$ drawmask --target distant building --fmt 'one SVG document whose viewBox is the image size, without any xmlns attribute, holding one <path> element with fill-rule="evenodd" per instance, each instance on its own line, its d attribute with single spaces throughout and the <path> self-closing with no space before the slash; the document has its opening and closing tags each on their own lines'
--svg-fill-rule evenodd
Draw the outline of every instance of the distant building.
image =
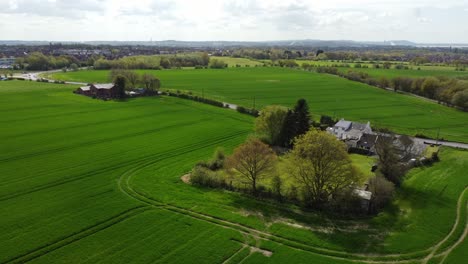
<svg viewBox="0 0 468 264">
<path fill-rule="evenodd" d="M 111 98 L 116 98 L 118 97 L 118 93 L 117 89 L 115 85 L 111 83 L 107 83 L 109 84 L 93 84 L 89 86 L 85 86 L 78 88 L 74 93 L 86 95 L 87 96 L 91 96 L 104 99 Z"/>
<path fill-rule="evenodd" d="M 15 63 L 16 59 L 13 57 L 9 57 L 7 58 L 0 58 L 0 68 L 4 69 L 8 69 L 12 68 Z"/>
</svg>

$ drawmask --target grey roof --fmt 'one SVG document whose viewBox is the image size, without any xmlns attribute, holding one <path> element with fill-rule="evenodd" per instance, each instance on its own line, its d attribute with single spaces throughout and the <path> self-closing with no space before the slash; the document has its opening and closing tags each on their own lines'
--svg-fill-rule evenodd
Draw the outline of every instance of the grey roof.
<svg viewBox="0 0 468 264">
<path fill-rule="evenodd" d="M 372 192 L 367 191 L 359 189 L 354 189 L 354 191 L 353 191 L 356 195 L 362 199 L 367 200 L 371 200 L 372 194 Z"/>
<path fill-rule="evenodd" d="M 335 127 L 340 127 L 344 129 L 345 130 L 349 129 L 352 123 L 351 121 L 347 121 L 343 119 L 341 120 L 335 124 Z"/>
<path fill-rule="evenodd" d="M 93 86 L 97 89 L 110 89 L 114 87 L 114 84 L 110 83 L 106 83 L 108 84 L 96 84 Z"/>
<path fill-rule="evenodd" d="M 367 124 L 358 123 L 356 122 L 352 122 L 351 127 L 351 129 L 360 130 L 362 131 L 363 130 L 366 128 Z"/>
<path fill-rule="evenodd" d="M 84 86 L 79 88 L 83 91 L 89 91 L 90 90 L 90 86 Z"/>
</svg>

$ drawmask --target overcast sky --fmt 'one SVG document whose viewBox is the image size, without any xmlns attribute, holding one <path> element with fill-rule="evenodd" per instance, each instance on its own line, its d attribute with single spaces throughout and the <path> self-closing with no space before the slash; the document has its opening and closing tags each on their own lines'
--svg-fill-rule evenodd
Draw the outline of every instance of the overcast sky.
<svg viewBox="0 0 468 264">
<path fill-rule="evenodd" d="M 250 41 L 306 39 L 342 40 L 370 40 L 374 41 L 395 40 L 409 40 L 417 42 L 460 43 L 468 43 L 468 0 L 298 0 L 0 0 L 0 40 L 47 40 L 56 41 L 121 40 L 125 41 L 134 40 L 237 40 Z"/>
</svg>

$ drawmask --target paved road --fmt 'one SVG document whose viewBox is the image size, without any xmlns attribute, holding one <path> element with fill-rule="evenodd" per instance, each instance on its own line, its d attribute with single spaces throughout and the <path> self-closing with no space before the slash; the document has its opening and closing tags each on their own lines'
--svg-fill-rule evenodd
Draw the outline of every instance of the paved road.
<svg viewBox="0 0 468 264">
<path fill-rule="evenodd" d="M 439 141 L 431 139 L 413 138 L 413 140 L 420 143 L 429 144 L 439 145 L 451 147 L 464 149 L 468 149 L 468 144 L 464 143 L 455 142 L 443 141 Z"/>
</svg>

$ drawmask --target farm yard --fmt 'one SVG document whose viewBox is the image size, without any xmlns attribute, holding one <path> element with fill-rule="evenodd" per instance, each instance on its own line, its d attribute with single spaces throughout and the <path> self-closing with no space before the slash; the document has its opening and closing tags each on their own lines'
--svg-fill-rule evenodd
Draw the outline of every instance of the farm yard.
<svg viewBox="0 0 468 264">
<path fill-rule="evenodd" d="M 214 148 L 222 147 L 229 153 L 253 132 L 253 118 L 230 110 L 165 96 L 130 99 L 124 102 L 95 100 L 72 94 L 75 86 L 21 81 L 9 81 L 0 83 L 0 139 L 0 206 L 2 210 L 0 218 L 0 263 L 104 262 L 109 263 L 145 263 L 149 262 L 178 263 L 192 262 L 203 263 L 387 263 L 458 263 L 465 258 L 467 215 L 468 152 L 446 148 L 441 149 L 440 161 L 432 166 L 412 169 L 392 205 L 376 217 L 360 219 L 337 219 L 326 214 L 297 210 L 296 206 L 255 200 L 239 193 L 198 187 L 183 183 L 180 179 L 197 162 L 210 156 Z M 391 93 L 331 76 L 276 68 L 244 68 L 223 70 L 173 70 L 152 72 L 162 79 L 163 89 L 187 90 L 249 107 L 254 96 L 258 107 L 270 104 L 292 105 L 298 97 L 307 97 L 313 114 L 327 114 L 376 123 L 404 133 L 422 132 L 432 136 L 440 126 L 441 137 L 467 142 L 468 119 L 465 113 L 407 96 Z M 79 71 L 70 73 L 56 73 L 57 77 L 89 82 L 106 82 L 108 71 Z M 365 171 L 372 161 L 361 157 L 354 157 L 360 169 Z"/>
<path fill-rule="evenodd" d="M 232 68 L 221 70 L 177 70 L 149 71 L 141 70 L 137 72 L 150 72 L 162 80 L 162 90 L 167 89 L 185 91 L 189 91 L 195 94 L 247 107 L 255 107 L 259 109 L 264 106 L 272 104 L 278 104 L 291 107 L 297 99 L 302 97 L 308 100 L 314 118 L 318 119 L 320 115 L 328 115 L 333 117 L 365 122 L 369 121 L 377 127 L 387 128 L 397 133 L 413 135 L 420 134 L 434 138 L 438 135 L 442 138 L 453 141 L 468 142 L 468 116 L 464 112 L 411 96 L 394 93 L 334 76 L 291 69 L 264 67 Z M 109 71 L 102 71 L 83 71 L 52 74 L 53 79 L 83 82 L 108 82 Z"/>
</svg>

